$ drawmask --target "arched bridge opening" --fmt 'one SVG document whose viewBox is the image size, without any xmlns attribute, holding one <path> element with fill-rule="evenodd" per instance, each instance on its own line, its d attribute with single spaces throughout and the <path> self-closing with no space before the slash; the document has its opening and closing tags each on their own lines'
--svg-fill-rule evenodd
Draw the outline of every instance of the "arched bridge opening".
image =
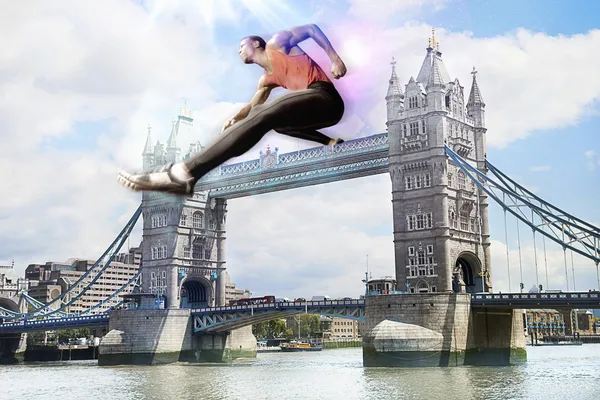
<svg viewBox="0 0 600 400">
<path fill-rule="evenodd" d="M 180 298 L 180 308 L 193 309 L 209 307 L 212 293 L 212 288 L 209 281 L 203 278 L 194 278 L 189 278 L 183 281 L 181 285 Z"/>
</svg>

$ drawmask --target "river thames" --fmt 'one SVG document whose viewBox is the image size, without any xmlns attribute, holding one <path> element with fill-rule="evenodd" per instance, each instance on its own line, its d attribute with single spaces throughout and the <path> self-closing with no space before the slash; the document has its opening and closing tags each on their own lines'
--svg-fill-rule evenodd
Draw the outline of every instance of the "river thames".
<svg viewBox="0 0 600 400">
<path fill-rule="evenodd" d="M 73 399 L 255 399 L 379 399 L 542 399 L 546 400 L 569 399 L 600 399 L 600 344 L 585 344 L 581 346 L 528 347 L 528 361 L 525 365 L 506 367 L 464 367 L 413 369 L 363 368 L 362 363 L 362 350 L 358 348 L 325 350 L 320 352 L 259 354 L 256 359 L 239 361 L 229 365 L 176 364 L 160 366 L 137 366 L 99 367 L 95 361 L 39 363 L 21 363 L 16 365 L 0 366 L 0 399 L 14 400 L 58 398 L 62 400 Z"/>
</svg>

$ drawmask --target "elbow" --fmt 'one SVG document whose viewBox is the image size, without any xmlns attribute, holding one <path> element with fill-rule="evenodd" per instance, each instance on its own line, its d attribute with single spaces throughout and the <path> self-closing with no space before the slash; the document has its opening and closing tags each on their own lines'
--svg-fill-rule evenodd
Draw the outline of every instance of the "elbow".
<svg viewBox="0 0 600 400">
<path fill-rule="evenodd" d="M 320 28 L 315 24 L 309 24 L 308 26 L 308 30 L 311 37 L 313 37 L 321 32 Z"/>
</svg>

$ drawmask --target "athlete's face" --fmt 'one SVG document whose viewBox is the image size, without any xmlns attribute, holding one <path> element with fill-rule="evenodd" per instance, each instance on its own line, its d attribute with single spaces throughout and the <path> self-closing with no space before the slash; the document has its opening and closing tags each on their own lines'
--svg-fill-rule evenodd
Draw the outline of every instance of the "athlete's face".
<svg viewBox="0 0 600 400">
<path fill-rule="evenodd" d="M 240 46 L 238 52 L 242 61 L 247 64 L 253 63 L 252 62 L 255 51 L 254 42 L 250 39 L 248 38 L 241 41 Z"/>
</svg>

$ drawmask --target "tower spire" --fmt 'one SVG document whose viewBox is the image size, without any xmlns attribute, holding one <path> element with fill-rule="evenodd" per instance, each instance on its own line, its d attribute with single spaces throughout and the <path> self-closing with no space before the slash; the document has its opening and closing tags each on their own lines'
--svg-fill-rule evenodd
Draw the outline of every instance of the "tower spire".
<svg viewBox="0 0 600 400">
<path fill-rule="evenodd" d="M 147 139 L 144 148 L 143 154 L 153 154 L 152 145 L 151 125 L 149 124 L 148 123 L 147 130 Z"/>
<path fill-rule="evenodd" d="M 390 77 L 388 89 L 386 97 L 386 99 L 390 98 L 394 96 L 402 97 L 403 95 L 402 91 L 400 87 L 399 81 L 396 74 L 395 67 L 396 62 L 394 57 L 392 57 L 391 65 L 392 67 L 391 77 Z"/>
<path fill-rule="evenodd" d="M 481 105 L 485 106 L 481 93 L 476 80 L 476 76 L 477 72 L 475 67 L 473 67 L 473 69 L 471 73 L 473 77 L 472 85 L 467 105 L 477 105 L 481 104 Z"/>
</svg>

